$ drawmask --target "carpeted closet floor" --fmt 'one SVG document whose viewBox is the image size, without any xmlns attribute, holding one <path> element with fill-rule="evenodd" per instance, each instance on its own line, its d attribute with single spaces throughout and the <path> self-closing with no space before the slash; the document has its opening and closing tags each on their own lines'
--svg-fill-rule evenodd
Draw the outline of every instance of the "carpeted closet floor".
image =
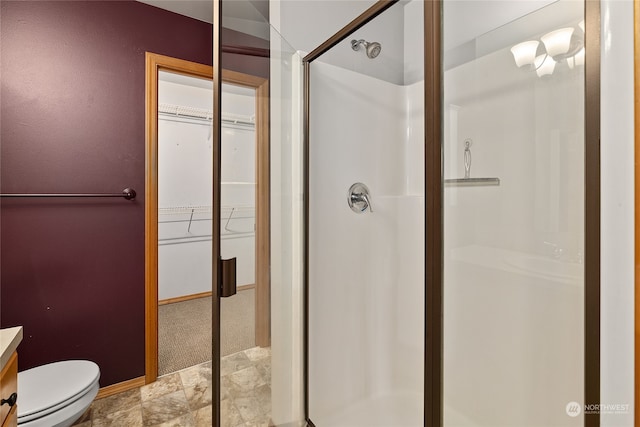
<svg viewBox="0 0 640 427">
<path fill-rule="evenodd" d="M 212 320 L 211 307 L 212 301 L 211 297 L 204 297 L 182 302 L 167 304 L 159 306 L 158 321 L 159 346 L 158 375 L 161 376 L 209 361 L 212 357 L 211 348 L 211 324 Z M 221 299 L 221 352 L 224 356 L 255 347 L 255 289 L 247 289 L 238 292 L 235 296 Z"/>
</svg>

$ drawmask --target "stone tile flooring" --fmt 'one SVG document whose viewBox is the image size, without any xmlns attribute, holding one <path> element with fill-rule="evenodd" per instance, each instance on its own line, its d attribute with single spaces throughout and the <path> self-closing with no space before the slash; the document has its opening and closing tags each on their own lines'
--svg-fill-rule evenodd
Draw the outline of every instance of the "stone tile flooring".
<svg viewBox="0 0 640 427">
<path fill-rule="evenodd" d="M 225 427 L 250 426 L 270 427 L 271 403 L 271 354 L 269 348 L 256 347 L 224 357 L 221 361 L 221 425 Z"/>
<path fill-rule="evenodd" d="M 79 427 L 96 427 L 111 426 L 134 427 L 208 427 L 212 425 L 212 382 L 211 361 L 178 372 L 162 376 L 154 383 L 94 401 L 90 408 L 73 426 Z M 271 398 L 271 356 L 269 348 L 256 347 L 221 358 L 221 424 L 225 427 L 236 427 L 245 426 L 266 427 L 270 426 Z"/>
</svg>

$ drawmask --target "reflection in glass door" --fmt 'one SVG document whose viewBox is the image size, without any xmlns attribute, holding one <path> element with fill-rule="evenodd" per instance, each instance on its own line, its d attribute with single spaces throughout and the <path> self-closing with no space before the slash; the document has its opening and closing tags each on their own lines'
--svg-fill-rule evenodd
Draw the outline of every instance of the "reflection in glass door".
<svg viewBox="0 0 640 427">
<path fill-rule="evenodd" d="M 211 278 L 212 238 L 211 234 L 212 200 L 212 95 L 213 91 L 211 78 L 160 70 L 158 76 L 158 247 L 158 376 L 162 376 L 200 365 L 210 370 L 212 329 L 211 324 L 212 282 Z"/>
<path fill-rule="evenodd" d="M 302 416 L 302 359 L 300 269 L 302 229 L 301 224 L 302 209 L 300 175 L 302 159 L 294 126 L 295 102 L 294 81 L 298 78 L 300 59 L 295 50 L 267 23 L 251 2 L 221 1 L 222 27 L 220 31 L 221 58 L 220 67 L 222 107 L 221 112 L 221 212 L 220 221 L 222 258 L 236 257 L 238 286 L 236 295 L 221 300 L 222 341 L 229 327 L 237 326 L 225 305 L 244 293 L 253 292 L 255 325 L 251 347 L 234 352 L 222 350 L 219 377 L 212 379 L 220 385 L 219 419 L 222 426 L 254 425 L 300 425 Z M 253 233 L 254 269 L 238 257 L 240 242 L 250 240 Z M 252 22 L 250 34 L 241 32 L 248 28 L 237 25 L 237 13 L 243 10 L 243 14 L 261 18 Z M 252 278 L 255 288 L 241 286 L 251 284 Z M 245 255 L 252 250 L 245 247 Z"/>
<path fill-rule="evenodd" d="M 500 3 L 504 17 L 512 13 L 510 22 L 496 22 L 483 34 L 471 34 L 452 24 L 473 17 L 480 8 L 485 16 L 491 16 L 495 2 L 445 4 L 444 13 L 444 215 L 444 422 L 445 426 L 548 425 L 577 426 L 585 424 L 580 408 L 584 398 L 584 212 L 585 94 L 584 3 L 575 1 L 559 1 L 537 10 L 528 10 Z"/>
<path fill-rule="evenodd" d="M 234 281 L 231 289 L 223 287 L 220 313 L 221 399 L 221 426 L 231 426 L 248 423 L 268 425 L 271 421 L 271 371 L 269 273 L 269 183 L 268 84 L 266 79 L 223 69 L 221 131 L 221 203 L 220 244 L 222 260 L 233 259 Z"/>
</svg>

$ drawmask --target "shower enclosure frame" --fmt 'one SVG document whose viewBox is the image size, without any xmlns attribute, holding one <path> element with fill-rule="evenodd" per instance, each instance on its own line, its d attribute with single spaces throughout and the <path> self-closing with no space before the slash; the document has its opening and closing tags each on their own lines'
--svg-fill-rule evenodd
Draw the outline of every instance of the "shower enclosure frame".
<svg viewBox="0 0 640 427">
<path fill-rule="evenodd" d="M 443 247 L 442 208 L 442 180 L 441 141 L 442 129 L 441 10 L 442 4 L 441 0 L 423 0 L 425 37 L 424 49 L 425 97 L 425 123 L 434 123 L 434 126 L 425 127 L 425 235 L 434 237 L 425 240 L 425 312 L 424 397 L 424 418 L 425 426 L 441 426 L 443 421 L 442 404 L 442 284 Z M 357 30 L 398 2 L 398 0 L 380 0 L 303 58 L 304 86 L 303 90 L 304 186 L 304 326 L 303 348 L 304 352 L 304 414 L 308 425 L 315 426 L 309 416 L 309 356 L 308 345 L 309 315 L 309 147 L 310 63 L 316 59 Z"/>
<path fill-rule="evenodd" d="M 443 101 L 442 0 L 423 0 L 424 10 L 425 142 L 425 333 L 424 376 L 424 426 L 443 426 L 443 267 L 444 263 L 443 248 Z M 585 191 L 584 210 L 584 399 L 585 405 L 600 403 L 600 14 L 600 2 L 596 0 L 583 0 L 585 7 L 585 47 L 586 51 L 585 72 L 585 137 L 584 178 Z M 314 426 L 309 414 L 309 183 L 310 63 L 360 28 L 395 4 L 398 0 L 380 0 L 303 58 L 303 182 L 304 194 L 304 303 L 303 347 L 304 415 L 308 425 Z M 584 416 L 584 427 L 600 426 L 600 413 L 591 413 Z"/>
</svg>

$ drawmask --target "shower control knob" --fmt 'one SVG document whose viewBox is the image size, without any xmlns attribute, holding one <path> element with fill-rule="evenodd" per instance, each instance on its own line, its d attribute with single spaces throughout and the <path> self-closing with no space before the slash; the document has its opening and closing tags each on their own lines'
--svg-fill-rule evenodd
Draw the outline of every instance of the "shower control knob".
<svg viewBox="0 0 640 427">
<path fill-rule="evenodd" d="M 349 189 L 348 196 L 347 200 L 350 208 L 357 213 L 364 213 L 367 209 L 372 213 L 373 211 L 370 198 L 369 190 L 365 184 L 359 183 L 354 183 Z"/>
</svg>

